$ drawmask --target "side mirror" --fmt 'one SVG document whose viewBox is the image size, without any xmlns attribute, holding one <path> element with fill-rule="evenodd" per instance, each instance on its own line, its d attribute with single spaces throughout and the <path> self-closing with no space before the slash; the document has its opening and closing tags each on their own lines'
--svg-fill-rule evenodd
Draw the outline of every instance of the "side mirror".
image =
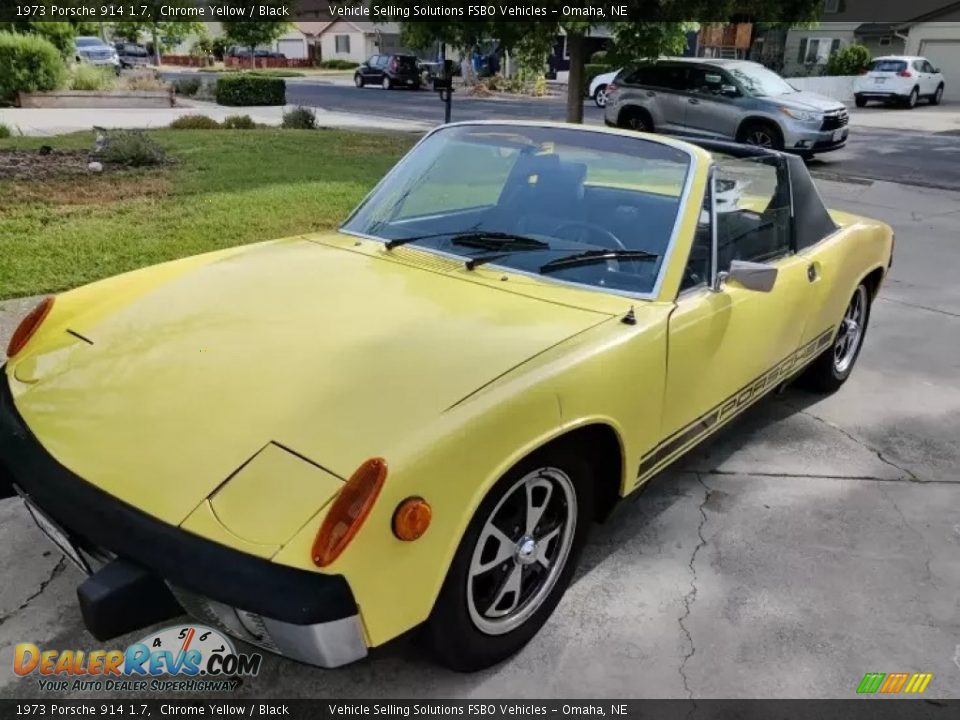
<svg viewBox="0 0 960 720">
<path fill-rule="evenodd" d="M 733 85 L 722 85 L 720 91 L 722 96 L 731 97 L 738 97 L 740 93 L 737 87 Z"/>
<path fill-rule="evenodd" d="M 936 67 L 934 68 L 933 68 L 932 72 L 937 74 L 941 73 L 941 69 Z"/>
<path fill-rule="evenodd" d="M 761 292 L 769 292 L 773 289 L 778 273 L 778 268 L 764 264 L 746 261 L 735 260 L 731 262 L 729 272 L 718 273 L 716 290 L 720 290 L 724 280 L 734 281 L 746 289 Z"/>
</svg>

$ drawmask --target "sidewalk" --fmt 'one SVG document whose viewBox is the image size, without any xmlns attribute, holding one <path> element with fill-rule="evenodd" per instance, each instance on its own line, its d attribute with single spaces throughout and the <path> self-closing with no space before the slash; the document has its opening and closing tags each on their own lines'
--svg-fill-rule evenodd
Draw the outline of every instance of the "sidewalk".
<svg viewBox="0 0 960 720">
<path fill-rule="evenodd" d="M 79 131 L 89 130 L 95 126 L 111 128 L 162 128 L 181 116 L 193 114 L 204 114 L 220 122 L 229 115 L 249 115 L 256 123 L 279 126 L 283 113 L 295 106 L 251 107 L 225 107 L 213 103 L 191 100 L 173 108 L 143 109 L 122 108 L 118 109 L 96 108 L 69 109 L 0 108 L 0 123 L 6 124 L 14 134 L 33 136 L 47 136 Z M 316 114 L 318 127 L 405 132 L 423 132 L 432 128 L 433 124 L 416 121 L 328 111 L 321 108 L 311 108 Z"/>
</svg>

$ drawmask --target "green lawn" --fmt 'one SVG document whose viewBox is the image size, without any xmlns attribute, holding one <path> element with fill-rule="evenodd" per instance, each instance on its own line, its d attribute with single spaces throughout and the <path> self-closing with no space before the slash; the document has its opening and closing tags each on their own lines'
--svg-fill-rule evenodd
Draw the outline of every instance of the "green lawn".
<svg viewBox="0 0 960 720">
<path fill-rule="evenodd" d="M 336 227 L 372 186 L 413 143 L 414 137 L 366 133 L 260 129 L 248 131 L 230 130 L 158 130 L 149 134 L 168 150 L 175 163 L 158 169 L 133 170 L 40 181 L 0 181 L 0 299 L 58 291 L 142 266 L 219 248 Z M 7 148 L 36 148 L 47 143 L 57 149 L 92 148 L 92 132 L 54 138 L 13 138 L 0 141 L 0 152 Z"/>
</svg>

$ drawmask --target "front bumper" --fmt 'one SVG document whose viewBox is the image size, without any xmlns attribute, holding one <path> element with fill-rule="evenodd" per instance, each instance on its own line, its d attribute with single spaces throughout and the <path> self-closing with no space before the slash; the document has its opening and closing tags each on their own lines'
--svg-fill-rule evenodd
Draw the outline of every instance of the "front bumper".
<svg viewBox="0 0 960 720">
<path fill-rule="evenodd" d="M 160 521 L 102 491 L 58 463 L 31 432 L 14 405 L 4 366 L 0 366 L 0 486 L 14 486 L 40 512 L 62 529 L 92 567 L 115 557 L 144 569 L 168 585 L 184 609 L 235 636 L 281 655 L 324 667 L 333 667 L 355 661 L 367 654 L 356 602 L 344 577 L 317 573 L 281 565 L 215 543 Z"/>
<path fill-rule="evenodd" d="M 830 130 L 820 130 L 819 128 L 798 122 L 792 122 L 784 125 L 783 129 L 784 145 L 785 150 L 795 152 L 816 152 L 820 153 L 841 148 L 845 145 L 849 135 L 849 127 L 845 126 Z"/>
</svg>

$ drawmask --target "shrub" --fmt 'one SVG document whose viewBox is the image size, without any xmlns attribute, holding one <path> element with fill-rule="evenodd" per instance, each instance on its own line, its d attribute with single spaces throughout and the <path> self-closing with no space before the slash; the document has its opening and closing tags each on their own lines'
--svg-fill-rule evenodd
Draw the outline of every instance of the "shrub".
<svg viewBox="0 0 960 720">
<path fill-rule="evenodd" d="M 103 162 L 134 167 L 162 164 L 167 159 L 163 148 L 140 131 L 130 130 L 121 131 L 108 131 L 102 148 L 97 154 L 97 158 Z"/>
<path fill-rule="evenodd" d="M 608 60 L 608 52 L 605 50 L 601 50 L 593 53 L 590 58 L 590 64 L 607 64 Z"/>
<path fill-rule="evenodd" d="M 256 125 L 249 115 L 233 115 L 225 118 L 221 126 L 226 129 L 255 129 Z"/>
<path fill-rule="evenodd" d="M 851 44 L 833 53 L 828 59 L 826 67 L 826 75 L 835 76 L 845 76 L 856 75 L 867 67 L 871 59 L 871 53 L 865 46 L 857 44 Z"/>
<path fill-rule="evenodd" d="M 10 129 L 6 124 L 0 123 L 0 139 L 5 139 L 11 137 L 12 133 Z"/>
<path fill-rule="evenodd" d="M 350 70 L 359 67 L 359 64 L 355 62 L 338 59 L 330 59 L 332 60 L 321 61 L 317 66 L 323 69 Z"/>
<path fill-rule="evenodd" d="M 115 83 L 115 75 L 112 70 L 85 64 L 76 64 L 71 70 L 69 84 L 69 89 L 80 91 L 100 91 L 110 89 Z"/>
<path fill-rule="evenodd" d="M 202 84 L 201 79 L 197 77 L 189 76 L 177 78 L 173 83 L 175 93 L 186 96 L 193 96 L 197 94 Z"/>
<path fill-rule="evenodd" d="M 244 75 L 227 75 L 223 77 L 218 77 L 216 83 L 216 100 L 218 104 L 232 106 L 285 105 L 285 80 L 278 78 L 260 77 Z"/>
<path fill-rule="evenodd" d="M 584 66 L 584 73 L 583 77 L 584 81 L 584 94 L 588 91 L 591 83 L 596 76 L 610 72 L 616 68 L 614 68 L 605 64 L 597 64 L 591 63 Z"/>
<path fill-rule="evenodd" d="M 7 98 L 12 99 L 18 92 L 33 92 L 54 90 L 62 86 L 66 78 L 66 66 L 57 48 L 49 41 L 41 37 L 33 35 L 20 35 L 8 32 L 0 32 L 0 99 Z"/>
<path fill-rule="evenodd" d="M 158 76 L 153 74 L 137 74 L 122 77 L 119 84 L 122 89 L 133 91 L 160 91 L 169 90 L 171 85 Z"/>
<path fill-rule="evenodd" d="M 178 118 L 171 122 L 169 126 L 172 129 L 189 129 L 194 130 L 219 129 L 221 126 L 217 121 L 207 116 L 199 114 L 193 114 L 191 115 L 185 115 Z"/>
<path fill-rule="evenodd" d="M 314 112 L 308 108 L 302 107 L 298 107 L 283 114 L 281 127 L 288 129 L 316 129 L 316 116 Z"/>
</svg>

